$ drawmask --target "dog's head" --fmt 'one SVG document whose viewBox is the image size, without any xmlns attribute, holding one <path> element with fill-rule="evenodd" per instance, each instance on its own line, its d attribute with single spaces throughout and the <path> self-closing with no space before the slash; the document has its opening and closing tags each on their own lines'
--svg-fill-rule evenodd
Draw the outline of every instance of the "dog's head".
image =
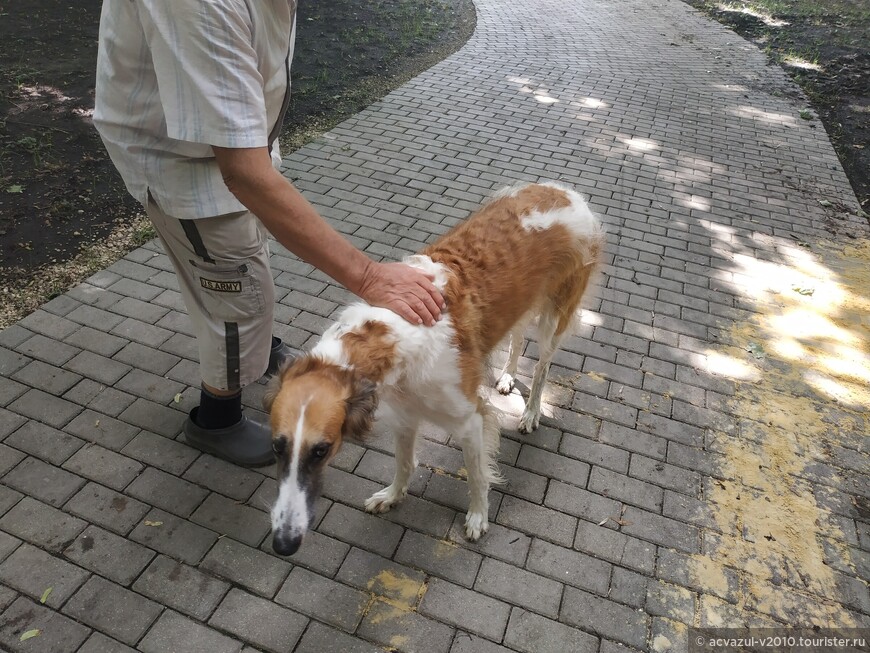
<svg viewBox="0 0 870 653">
<path fill-rule="evenodd" d="M 278 496 L 271 513 L 274 551 L 282 555 L 292 555 L 297 551 L 314 518 L 314 503 L 320 492 L 323 469 L 340 449 L 344 437 L 360 440 L 370 433 L 378 400 L 375 383 L 349 370 L 306 354 L 273 379 L 264 398 L 264 408 L 271 414 L 272 440 L 277 463 Z"/>
</svg>

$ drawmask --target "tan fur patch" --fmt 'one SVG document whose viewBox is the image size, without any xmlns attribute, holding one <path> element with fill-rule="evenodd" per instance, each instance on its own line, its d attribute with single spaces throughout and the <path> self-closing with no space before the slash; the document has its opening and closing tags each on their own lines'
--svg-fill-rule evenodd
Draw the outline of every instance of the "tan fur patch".
<svg viewBox="0 0 870 653">
<path fill-rule="evenodd" d="M 340 337 L 348 357 L 350 366 L 366 377 L 377 383 L 382 380 L 393 364 L 396 346 L 395 338 L 391 335 L 391 331 L 387 325 L 381 322 L 367 321 L 360 327 Z"/>
<path fill-rule="evenodd" d="M 564 191 L 548 186 L 530 185 L 512 197 L 503 197 L 492 202 L 422 252 L 452 270 L 444 293 L 457 333 L 463 392 L 470 400 L 477 396 L 486 357 L 525 313 L 549 300 L 560 311 L 559 333 L 566 328 L 587 285 L 594 263 L 600 252 L 601 242 L 590 243 L 588 247 L 578 249 L 575 238 L 566 226 L 557 223 L 546 229 L 528 231 L 522 227 L 521 218 L 536 211 L 544 212 L 569 206 L 570 200 Z"/>
</svg>

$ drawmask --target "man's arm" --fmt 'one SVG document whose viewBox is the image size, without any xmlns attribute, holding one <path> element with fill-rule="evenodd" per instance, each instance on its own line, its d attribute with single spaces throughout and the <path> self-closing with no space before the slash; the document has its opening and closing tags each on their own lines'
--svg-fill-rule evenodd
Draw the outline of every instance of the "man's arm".
<svg viewBox="0 0 870 653">
<path fill-rule="evenodd" d="M 226 148 L 214 146 L 215 157 L 228 188 L 259 219 L 281 244 L 307 262 L 315 266 L 370 304 L 390 309 L 412 323 L 432 325 L 440 317 L 443 299 L 431 281 L 432 277 L 414 268 L 398 263 L 382 264 L 370 259 L 332 228 L 291 184 L 273 166 L 267 148 Z"/>
</svg>

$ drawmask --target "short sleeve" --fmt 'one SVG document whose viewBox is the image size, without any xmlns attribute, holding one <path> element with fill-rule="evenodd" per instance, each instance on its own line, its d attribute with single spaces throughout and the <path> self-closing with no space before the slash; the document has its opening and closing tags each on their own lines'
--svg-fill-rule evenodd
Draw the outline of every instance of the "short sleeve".
<svg viewBox="0 0 870 653">
<path fill-rule="evenodd" d="M 253 45 L 250 17 L 242 0 L 144 0 L 140 7 L 140 18 L 152 59 L 166 121 L 167 135 L 172 139 L 229 148 L 263 147 L 268 145 L 268 125 L 264 94 L 264 84 Z"/>
</svg>

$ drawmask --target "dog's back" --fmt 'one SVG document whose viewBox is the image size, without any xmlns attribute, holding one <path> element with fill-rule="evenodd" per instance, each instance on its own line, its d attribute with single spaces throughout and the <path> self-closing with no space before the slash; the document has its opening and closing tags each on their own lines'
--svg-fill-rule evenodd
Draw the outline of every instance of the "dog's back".
<svg viewBox="0 0 870 653">
<path fill-rule="evenodd" d="M 554 320 L 555 335 L 561 336 L 570 325 L 600 255 L 604 235 L 600 223 L 579 194 L 554 184 L 531 184 L 504 190 L 469 219 L 421 252 L 451 270 L 444 293 L 457 336 L 459 350 L 465 361 L 464 374 L 478 368 L 496 345 L 519 324 L 525 325 L 530 317 L 549 316 Z M 482 380 L 476 373 L 464 385 L 468 391 Z"/>
</svg>

